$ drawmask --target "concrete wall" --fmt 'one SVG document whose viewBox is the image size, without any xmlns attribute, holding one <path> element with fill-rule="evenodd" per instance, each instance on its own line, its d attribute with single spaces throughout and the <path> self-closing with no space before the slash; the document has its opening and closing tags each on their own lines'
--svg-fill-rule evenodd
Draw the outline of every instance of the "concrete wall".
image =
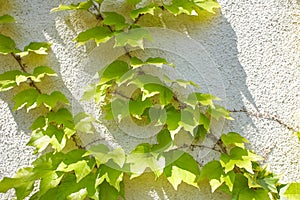
<svg viewBox="0 0 300 200">
<path fill-rule="evenodd" d="M 296 0 L 220 0 L 221 11 L 214 15 L 207 15 L 192 19 L 183 16 L 176 18 L 166 17 L 155 23 L 159 24 L 168 30 L 156 29 L 151 29 L 155 43 L 146 43 L 146 52 L 151 55 L 163 55 L 177 65 L 177 71 L 173 72 L 174 76 L 193 80 L 201 85 L 203 90 L 221 97 L 225 106 L 230 110 L 238 110 L 232 115 L 236 120 L 219 127 L 219 133 L 229 131 L 236 131 L 241 133 L 250 140 L 251 146 L 257 153 L 265 158 L 271 170 L 282 175 L 282 181 L 295 181 L 300 180 L 300 147 L 296 137 L 291 136 L 292 132 L 286 126 L 296 128 L 300 123 L 300 47 L 299 43 L 300 19 L 300 2 Z M 78 102 L 83 92 L 81 88 L 91 82 L 96 72 L 115 58 L 125 54 L 120 48 L 108 54 L 107 49 L 113 45 L 112 41 L 98 47 L 91 43 L 84 47 L 76 48 L 72 40 L 79 32 L 95 25 L 94 20 L 87 14 L 83 12 L 72 13 L 68 12 L 49 14 L 49 10 L 61 3 L 67 3 L 72 1 L 55 1 L 26 0 L 10 1 L 0 0 L 0 14 L 9 13 L 15 17 L 18 23 L 0 27 L 2 33 L 9 35 L 15 39 L 20 48 L 32 41 L 48 41 L 53 43 L 50 55 L 45 58 L 38 56 L 25 60 L 26 64 L 31 67 L 47 64 L 54 68 L 59 75 L 58 79 L 46 79 L 46 83 L 41 86 L 44 92 L 57 88 L 63 91 L 71 101 L 73 114 L 83 111 L 91 112 L 97 115 L 98 111 L 94 104 Z M 14 92 L 0 93 L 0 180 L 5 176 L 12 176 L 18 168 L 29 165 L 34 158 L 31 147 L 25 147 L 28 140 L 29 127 L 37 111 L 31 115 L 27 114 L 24 110 L 12 111 L 13 105 L 11 100 Z M 176 193 L 163 178 L 154 183 L 153 175 L 148 174 L 130 181 L 126 181 L 126 195 L 128 200 L 139 199 L 227 199 L 226 194 L 210 194 L 208 185 L 202 185 L 201 190 L 182 184 Z M 120 131 L 111 125 L 101 126 L 96 127 L 97 135 L 82 136 L 82 140 L 85 145 L 107 138 L 111 138 L 106 142 L 112 146 L 122 146 L 128 150 L 141 141 L 148 141 L 150 138 L 139 138 L 126 134 L 126 130 Z M 16 68 L 17 64 L 11 57 L 0 56 L 0 73 Z M 195 150 L 194 154 L 200 161 L 209 159 L 212 153 Z M 12 199 L 14 193 L 11 191 L 7 194 L 0 194 L 0 199 Z M 107 1 L 105 9 L 116 7 L 114 1 Z M 149 19 L 145 19 L 143 23 L 148 24 L 154 23 Z"/>
</svg>

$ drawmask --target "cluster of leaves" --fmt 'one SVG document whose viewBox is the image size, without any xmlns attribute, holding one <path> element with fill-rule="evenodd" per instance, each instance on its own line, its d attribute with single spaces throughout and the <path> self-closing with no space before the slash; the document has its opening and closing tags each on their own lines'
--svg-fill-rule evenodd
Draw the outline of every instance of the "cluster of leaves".
<svg viewBox="0 0 300 200">
<path fill-rule="evenodd" d="M 191 135 L 194 143 L 200 143 L 205 141 L 206 135 L 211 133 L 211 120 L 217 121 L 223 118 L 231 120 L 230 113 L 224 108 L 214 103 L 218 98 L 212 95 L 198 92 L 192 92 L 183 97 L 178 95 L 173 91 L 171 86 L 175 84 L 183 89 L 190 87 L 198 87 L 194 82 L 182 80 L 172 80 L 166 76 L 159 78 L 151 74 L 144 73 L 144 68 L 149 66 L 159 69 L 167 65 L 174 66 L 162 58 L 158 57 L 143 59 L 131 56 L 128 51 L 128 61 L 116 60 L 99 72 L 100 78 L 99 82 L 90 86 L 83 96 L 84 100 L 94 99 L 104 112 L 106 120 L 123 120 L 129 117 L 139 125 L 150 124 L 154 126 L 161 126 L 161 130 L 157 135 L 155 144 L 144 143 L 138 145 L 127 155 L 122 148 L 111 150 L 103 144 L 84 149 L 76 137 L 77 132 L 93 133 L 94 118 L 84 113 L 80 113 L 74 117 L 66 107 L 69 103 L 66 97 L 59 91 L 54 91 L 50 94 L 43 94 L 35 83 L 40 83 L 45 76 L 56 76 L 55 72 L 47 66 L 40 66 L 35 68 L 32 73 L 27 72 L 25 67 L 22 63 L 22 57 L 32 54 L 47 54 L 50 44 L 42 42 L 32 42 L 22 50 L 17 49 L 15 42 L 10 37 L 0 34 L 0 54 L 13 56 L 22 69 L 9 71 L 0 75 L 0 92 L 16 88 L 21 84 L 28 84 L 27 88 L 17 93 L 14 98 L 15 104 L 14 109 L 19 110 L 26 106 L 27 112 L 43 105 L 50 110 L 47 113 L 38 117 L 31 126 L 32 134 L 28 145 L 33 146 L 36 152 L 41 154 L 30 166 L 20 169 L 13 178 L 5 178 L 0 181 L 0 192 L 5 192 L 14 187 L 18 200 L 29 196 L 33 199 L 112 199 L 125 198 L 124 184 L 123 180 L 125 176 L 135 178 L 150 170 L 154 173 L 156 178 L 164 175 L 175 190 L 183 182 L 199 188 L 199 181 L 209 181 L 213 192 L 218 189 L 231 194 L 233 199 L 278 199 L 280 189 L 283 185 L 278 182 L 278 177 L 259 165 L 261 158 L 245 148 L 246 139 L 236 133 L 230 133 L 223 135 L 217 144 L 221 159 L 208 162 L 201 170 L 196 160 L 175 143 L 174 138 L 179 132 Z M 93 39 L 98 45 L 114 38 L 116 47 L 123 47 L 127 45 L 143 49 L 143 43 L 145 39 L 153 40 L 151 36 L 147 30 L 142 28 L 138 23 L 139 19 L 145 15 L 154 15 L 158 12 L 167 12 L 177 15 L 181 14 L 196 15 L 204 10 L 212 13 L 220 6 L 215 0 L 174 0 L 169 3 L 151 3 L 143 5 L 141 0 L 126 0 L 131 6 L 130 16 L 124 16 L 115 12 L 101 12 L 101 5 L 104 0 L 88 0 L 77 4 L 61 5 L 51 11 L 74 10 L 85 10 L 93 14 L 100 21 L 99 25 L 81 33 L 74 39 L 80 46 Z M 297 198 L 294 193 L 300 185 L 292 184 L 285 193 L 290 199 Z M 5 15 L 0 18 L 0 23 L 9 23 L 15 21 L 12 17 Z M 132 88 L 132 92 L 128 97 L 123 88 Z M 32 194 L 35 184 L 39 183 L 38 189 Z"/>
</svg>

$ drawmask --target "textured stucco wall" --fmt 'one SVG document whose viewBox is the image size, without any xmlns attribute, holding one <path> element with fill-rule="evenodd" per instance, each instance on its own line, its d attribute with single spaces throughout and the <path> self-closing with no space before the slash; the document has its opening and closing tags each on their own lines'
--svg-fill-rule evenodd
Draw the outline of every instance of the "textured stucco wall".
<svg viewBox="0 0 300 200">
<path fill-rule="evenodd" d="M 193 80 L 201 85 L 204 91 L 220 96 L 224 100 L 223 104 L 230 110 L 248 110 L 250 113 L 238 112 L 232 113 L 235 120 L 219 128 L 225 131 L 236 131 L 241 133 L 249 139 L 252 147 L 258 154 L 263 156 L 270 165 L 271 170 L 282 175 L 282 181 L 295 181 L 300 180 L 300 146 L 296 138 L 291 136 L 292 132 L 276 121 L 268 118 L 275 116 L 283 123 L 296 128 L 300 123 L 300 46 L 299 42 L 300 24 L 300 2 L 295 0 L 220 0 L 221 10 L 214 16 L 202 16 L 196 19 L 192 19 L 183 16 L 176 19 L 169 17 L 163 18 L 158 23 L 171 30 L 152 29 L 156 43 L 146 43 L 146 50 L 149 54 L 154 55 L 162 54 L 178 66 L 177 76 Z M 88 14 L 82 12 L 74 13 L 61 13 L 49 14 L 49 10 L 61 3 L 66 3 L 71 1 L 55 1 L 26 0 L 10 1 L 0 0 L 0 14 L 9 13 L 15 17 L 18 23 L 5 26 L 2 33 L 8 34 L 15 39 L 20 48 L 32 41 L 49 41 L 53 43 L 50 55 L 45 59 L 37 56 L 30 60 L 24 61 L 30 66 L 35 66 L 47 64 L 54 68 L 60 76 L 54 82 L 49 79 L 43 86 L 42 91 L 49 91 L 57 87 L 65 93 L 72 103 L 73 114 L 83 111 L 98 113 L 97 109 L 91 104 L 84 104 L 78 101 L 83 92 L 81 88 L 91 82 L 95 73 L 101 68 L 117 57 L 125 53 L 120 48 L 108 54 L 107 49 L 112 46 L 112 42 L 96 48 L 91 42 L 85 47 L 76 48 L 72 40 L 78 32 L 96 24 Z M 16 112 L 12 111 L 12 92 L 0 93 L 0 180 L 5 176 L 12 176 L 18 168 L 30 164 L 33 159 L 31 148 L 25 146 L 29 138 L 28 129 L 35 115 L 29 115 L 23 110 Z M 204 185 L 200 191 L 184 184 L 180 186 L 178 192 L 174 192 L 165 179 L 159 179 L 156 183 L 151 175 L 145 175 L 126 183 L 126 195 L 128 199 L 224 199 L 228 197 L 221 194 L 210 195 L 209 187 Z M 96 127 L 100 134 L 93 136 L 82 136 L 83 143 L 87 144 L 102 138 L 111 138 L 108 143 L 113 146 L 120 145 L 129 150 L 133 145 L 141 141 L 147 141 L 147 138 L 134 138 L 129 135 L 123 134 L 108 125 L 108 130 L 103 126 Z M 13 69 L 17 66 L 12 58 L 0 56 L 1 72 Z M 209 153 L 197 150 L 193 154 L 200 159 L 207 159 L 203 156 Z M 4 195 L 0 193 L 0 199 L 12 199 L 13 192 Z M 107 8 L 112 8 L 115 1 L 107 2 Z M 112 139 L 111 135 L 122 139 Z M 154 22 L 145 20 L 145 24 Z"/>
</svg>

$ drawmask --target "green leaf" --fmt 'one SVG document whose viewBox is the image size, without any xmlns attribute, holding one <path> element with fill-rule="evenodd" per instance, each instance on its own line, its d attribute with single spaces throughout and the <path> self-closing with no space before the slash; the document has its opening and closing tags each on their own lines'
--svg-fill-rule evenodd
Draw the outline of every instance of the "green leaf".
<svg viewBox="0 0 300 200">
<path fill-rule="evenodd" d="M 18 110 L 26 106 L 27 110 L 27 112 L 32 109 L 37 107 L 37 99 L 39 95 L 39 93 L 36 89 L 30 88 L 32 89 L 28 89 L 20 92 L 12 99 L 16 102 L 15 103 L 13 110 Z"/>
<path fill-rule="evenodd" d="M 166 150 L 170 147 L 172 146 L 173 142 L 173 141 L 170 134 L 169 130 L 165 129 L 164 129 L 158 133 L 157 136 L 157 144 L 154 144 L 151 149 L 152 152 L 158 152 L 156 153 L 162 152 Z"/>
<path fill-rule="evenodd" d="M 168 130 L 175 130 L 179 127 L 179 123 L 181 119 L 181 112 L 177 110 L 173 107 L 172 107 L 168 109 L 167 110 L 167 116 L 166 123 L 168 127 Z"/>
<path fill-rule="evenodd" d="M 31 52 L 36 53 L 34 54 L 45 55 L 49 53 L 47 52 L 49 49 L 51 45 L 50 43 L 44 42 L 31 42 L 30 44 L 24 47 L 24 51 L 23 52 L 19 52 L 16 54 L 22 57 L 26 56 Z"/>
<path fill-rule="evenodd" d="M 16 80 L 16 79 L 18 76 L 24 74 L 21 71 L 17 70 L 11 70 L 13 71 L 9 71 L 2 74 L 0 74 L 0 92 L 7 91 L 13 88 L 17 85 Z"/>
<path fill-rule="evenodd" d="M 146 108 L 150 108 L 152 105 L 151 100 L 150 102 L 149 98 L 145 99 L 143 102 L 142 97 L 141 95 L 135 100 L 130 100 L 129 103 L 129 110 L 131 115 L 136 116 L 141 116 L 144 112 Z"/>
<path fill-rule="evenodd" d="M 214 109 L 213 107 L 209 107 L 208 110 L 207 110 L 210 115 L 214 118 L 218 120 L 222 117 L 224 117 L 224 118 L 229 120 L 233 120 L 234 119 L 230 116 L 230 112 L 223 107 L 218 105 L 215 105 Z"/>
<path fill-rule="evenodd" d="M 130 165 L 130 172 L 132 173 L 131 178 L 137 177 L 144 173 L 147 168 L 154 172 L 154 173 L 157 179 L 162 173 L 162 167 L 160 162 L 159 161 L 159 154 L 155 152 L 152 152 L 152 145 L 148 144 L 144 143 L 146 144 L 139 144 L 127 157 L 127 161 Z"/>
<path fill-rule="evenodd" d="M 166 161 L 169 165 L 164 168 L 164 173 L 166 176 L 169 182 L 171 183 L 175 190 L 177 190 L 178 186 L 181 182 L 184 182 L 190 185 L 194 186 L 198 188 L 197 180 L 199 175 L 200 175 L 200 170 L 198 164 L 193 157 L 189 154 L 182 151 L 171 151 L 164 154 Z"/>
<path fill-rule="evenodd" d="M 125 32 L 117 33 L 115 37 L 115 43 L 114 47 L 125 46 L 128 44 L 129 45 L 133 47 L 141 47 L 139 48 L 143 49 L 143 43 L 144 39 L 147 39 L 151 41 L 153 40 L 152 37 L 149 32 L 145 29 L 139 28 L 134 28 L 136 29 L 131 29 L 127 32 Z"/>
<path fill-rule="evenodd" d="M 103 144 L 100 144 L 95 146 L 90 147 L 85 155 L 91 155 L 95 157 L 98 166 L 102 165 L 100 164 L 105 164 L 110 160 L 111 160 L 117 164 L 122 168 L 125 162 L 125 153 L 123 149 L 119 148 L 116 149 L 112 151 L 109 150 L 107 146 Z"/>
<path fill-rule="evenodd" d="M 14 41 L 14 40 L 7 36 L 0 34 L 0 54 L 2 54 L 6 55 L 10 53 L 12 53 L 16 51 L 16 45 Z"/>
<path fill-rule="evenodd" d="M 299 200 L 300 198 L 300 183 L 290 183 L 288 186 L 287 190 L 285 191 L 283 195 L 287 198 L 289 199 L 287 200 Z"/>
<path fill-rule="evenodd" d="M 171 101 L 173 98 L 174 94 L 171 89 L 168 88 L 168 87 L 161 84 L 151 83 L 147 84 L 145 84 L 141 89 L 143 93 L 142 100 L 146 100 L 145 99 L 153 96 L 157 94 L 159 94 L 160 102 L 161 105 L 168 105 Z"/>
<path fill-rule="evenodd" d="M 6 178 L 6 177 L 0 181 L 0 192 L 2 193 L 6 193 L 9 189 L 14 188 L 16 192 L 16 195 L 18 199 L 23 199 L 29 195 L 32 191 L 34 187 L 35 177 L 34 178 L 33 168 L 26 167 L 28 168 L 23 168 L 18 171 L 13 178 Z"/>
<path fill-rule="evenodd" d="M 214 0 L 198 0 L 195 2 L 197 6 L 211 13 L 215 14 L 214 9 L 220 8 L 220 6 L 218 2 Z"/>
<path fill-rule="evenodd" d="M 87 114 L 83 112 L 79 113 L 74 117 L 75 129 L 78 131 L 85 133 L 94 133 L 95 131 L 95 129 L 92 123 L 98 121 L 91 115 Z"/>
<path fill-rule="evenodd" d="M 37 99 L 36 104 L 37 102 L 37 107 L 43 104 L 50 110 L 51 110 L 56 107 L 59 102 L 60 102 L 64 104 L 69 105 L 69 101 L 68 100 L 65 96 L 65 95 L 58 91 L 55 91 L 50 94 L 51 95 L 44 94 L 40 94 Z"/>
<path fill-rule="evenodd" d="M 208 133 L 210 130 L 210 121 L 208 117 L 202 113 L 201 112 L 198 120 L 198 122 L 199 124 L 204 126 L 204 127 L 207 131 Z"/>
<path fill-rule="evenodd" d="M 84 45 L 87 41 L 91 40 L 95 40 L 96 44 L 99 45 L 100 43 L 104 43 L 108 41 L 113 35 L 113 34 L 108 27 L 105 27 L 97 26 L 93 28 L 92 28 L 80 33 L 74 40 L 77 42 L 79 46 Z"/>
<path fill-rule="evenodd" d="M 98 187 L 100 191 L 99 196 L 99 200 L 118 200 L 120 195 L 121 197 L 122 195 L 122 191 L 119 192 L 117 189 L 112 186 L 106 181 L 105 181 L 98 186 L 100 187 Z M 124 190 L 123 188 L 122 190 Z"/>
<path fill-rule="evenodd" d="M 197 142 L 199 140 L 204 141 L 206 137 L 206 136 L 208 133 L 206 129 L 205 129 L 203 125 L 198 125 L 195 129 L 194 127 L 193 134 L 194 138 Z"/>
<path fill-rule="evenodd" d="M 154 5 L 148 5 L 148 6 L 136 9 L 131 11 L 130 13 L 130 17 L 134 20 L 140 16 L 141 15 L 149 14 L 154 15 L 154 10 L 155 12 L 156 6 Z"/>
<path fill-rule="evenodd" d="M 244 143 L 248 143 L 250 142 L 239 134 L 234 132 L 229 132 L 229 133 L 225 135 L 224 133 L 221 137 L 222 142 L 224 143 L 227 148 L 229 148 L 231 146 L 236 146 L 241 148 L 245 148 Z"/>
<path fill-rule="evenodd" d="M 230 150 L 230 154 L 228 155 L 223 153 L 221 156 L 220 161 L 222 165 L 225 169 L 225 173 L 226 173 L 234 169 L 234 166 L 236 166 L 240 168 L 243 168 L 249 172 L 249 173 L 254 174 L 252 165 L 252 161 L 258 161 L 263 159 L 259 156 L 255 154 L 254 154 L 249 151 L 239 147 L 235 147 Z"/>
<path fill-rule="evenodd" d="M 213 100 L 214 102 L 214 100 L 218 100 L 220 99 L 210 94 L 205 94 L 197 92 L 196 92 L 194 93 L 189 94 L 188 99 L 188 101 L 192 103 L 192 105 L 194 105 L 198 103 L 198 101 L 201 105 L 206 106 L 210 106 L 214 108 Z"/>
<path fill-rule="evenodd" d="M 33 76 L 31 78 L 32 81 L 37 82 L 41 82 L 41 79 L 45 77 L 46 75 L 49 76 L 57 76 L 56 72 L 54 70 L 47 66 L 39 66 L 35 68 L 33 72 Z"/>
<path fill-rule="evenodd" d="M 100 84 L 103 84 L 112 80 L 116 80 L 123 76 L 128 70 L 129 72 L 129 67 L 127 63 L 123 61 L 117 60 L 107 66 L 104 71 L 101 75 Z"/>
<path fill-rule="evenodd" d="M 75 125 L 74 124 L 73 117 L 69 110 L 65 108 L 61 108 L 56 112 L 52 112 L 48 113 L 47 118 L 48 118 L 48 122 L 51 123 L 53 122 L 54 123 L 57 125 L 64 125 L 64 127 L 73 128 L 74 128 Z"/>
<path fill-rule="evenodd" d="M 52 9 L 51 12 L 54 12 L 68 10 L 88 10 L 93 4 L 91 0 L 86 1 L 80 3 L 67 5 L 59 5 L 59 7 L 55 8 Z"/>
<path fill-rule="evenodd" d="M 100 169 L 100 173 L 99 175 L 100 179 L 96 181 L 101 182 L 105 180 L 118 191 L 122 190 L 121 189 L 121 183 L 123 179 L 123 174 L 122 170 L 114 163 L 110 162 L 108 164 L 102 165 L 101 165 L 99 169 Z"/>
<path fill-rule="evenodd" d="M 15 22 L 15 19 L 11 16 L 7 14 L 5 15 L 0 16 L 0 24 L 10 23 Z"/>
<path fill-rule="evenodd" d="M 57 171 L 68 172 L 74 171 L 76 176 L 76 181 L 77 183 L 80 181 L 89 174 L 92 170 L 94 166 L 94 161 L 92 160 L 80 160 L 71 164 L 67 165 L 64 163 L 63 162 L 58 166 Z"/>
<path fill-rule="evenodd" d="M 195 9 L 196 9 L 196 5 L 193 1 L 187 0 L 173 0 L 171 5 L 164 5 L 164 6 L 168 11 L 176 16 L 177 15 L 183 14 L 192 15 L 198 15 Z"/>
<path fill-rule="evenodd" d="M 127 27 L 128 27 L 128 24 L 126 24 L 125 19 L 123 16 L 117 13 L 113 12 L 104 12 L 105 17 L 103 21 L 102 20 L 103 24 L 110 26 L 114 26 L 116 31 L 122 30 Z"/>
</svg>

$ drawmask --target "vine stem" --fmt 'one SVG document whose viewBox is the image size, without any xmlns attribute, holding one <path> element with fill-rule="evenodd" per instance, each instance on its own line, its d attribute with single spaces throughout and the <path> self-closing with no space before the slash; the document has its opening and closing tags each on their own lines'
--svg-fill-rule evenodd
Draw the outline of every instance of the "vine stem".
<svg viewBox="0 0 300 200">
<path fill-rule="evenodd" d="M 232 110 L 228 110 L 229 112 L 234 113 L 246 113 L 248 115 L 253 116 L 259 118 L 270 120 L 274 121 L 283 126 L 287 129 L 294 132 L 298 132 L 299 127 L 297 126 L 296 128 L 289 125 L 285 123 L 280 119 L 276 116 L 272 115 L 268 113 L 255 113 L 251 111 L 249 111 L 245 109 L 240 109 L 238 110 L 234 109 Z"/>
<path fill-rule="evenodd" d="M 16 53 L 11 53 L 11 54 L 13 57 L 17 62 L 21 69 L 24 73 L 28 73 L 26 69 L 28 67 L 22 62 L 22 58 L 18 55 L 14 54 Z M 80 143 L 74 134 L 73 136 L 72 134 L 71 138 L 74 142 L 77 148 L 81 149 L 85 148 L 84 147 L 80 145 Z M 38 88 L 38 86 L 30 79 L 28 80 L 30 81 L 29 84 L 30 86 L 35 88 L 38 92 L 39 94 L 43 94 L 40 88 Z M 52 110 L 49 112 L 53 112 Z"/>
</svg>

